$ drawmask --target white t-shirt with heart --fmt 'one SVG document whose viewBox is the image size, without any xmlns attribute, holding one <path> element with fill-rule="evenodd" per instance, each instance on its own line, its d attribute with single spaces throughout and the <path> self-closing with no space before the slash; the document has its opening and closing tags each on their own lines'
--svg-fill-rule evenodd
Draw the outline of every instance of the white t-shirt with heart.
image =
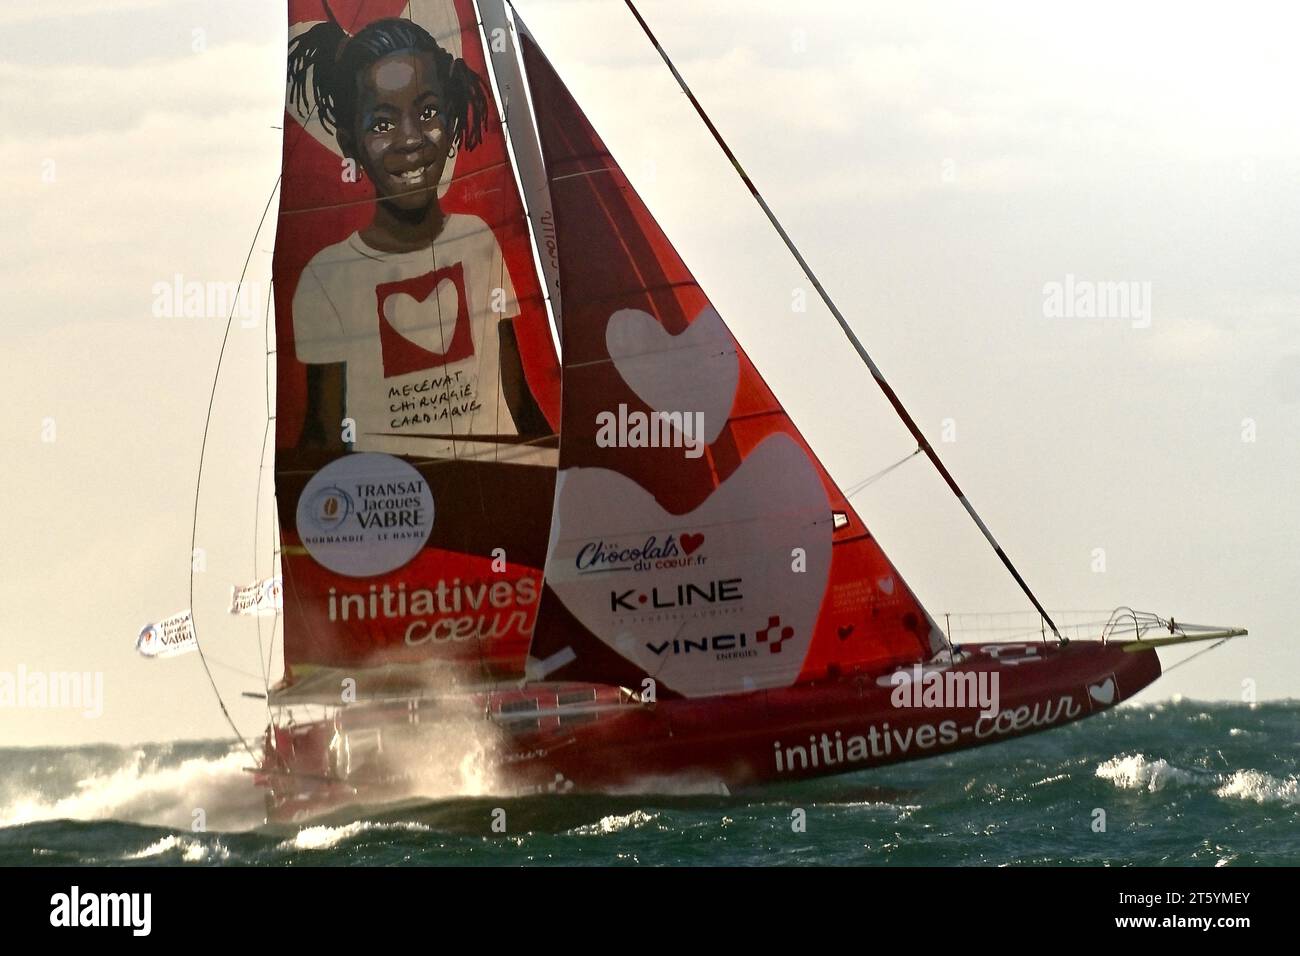
<svg viewBox="0 0 1300 956">
<path fill-rule="evenodd" d="M 358 233 L 317 253 L 302 272 L 292 303 L 296 355 L 304 364 L 346 363 L 346 415 L 357 423 L 354 450 L 437 458 L 489 458 L 512 461 L 535 458 L 542 449 L 492 440 L 519 434 L 501 389 L 498 322 L 520 313 L 514 290 L 493 230 L 478 216 L 450 214 L 436 242 L 427 249 L 403 253 L 384 252 L 367 245 Z"/>
</svg>

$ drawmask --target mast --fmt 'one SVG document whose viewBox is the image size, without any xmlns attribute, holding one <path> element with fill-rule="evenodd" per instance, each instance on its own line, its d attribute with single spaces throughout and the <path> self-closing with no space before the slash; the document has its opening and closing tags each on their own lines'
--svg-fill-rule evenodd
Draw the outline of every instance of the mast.
<svg viewBox="0 0 1300 956">
<path fill-rule="evenodd" d="M 870 355 L 766 201 L 756 187 L 653 33 L 632 0 L 625 0 L 626 4 L 714 139 L 722 150 L 846 336 L 897 414 L 995 552 L 1017 584 L 1061 642 L 1067 642 L 1043 606 L 974 508 Z"/>
<path fill-rule="evenodd" d="M 486 63 L 496 89 L 501 108 L 503 133 L 531 234 L 536 264 L 543 279 L 546 303 L 550 315 L 552 336 L 557 355 L 561 349 L 560 329 L 562 320 L 558 262 L 554 240 L 554 216 L 531 105 L 515 39 L 515 26 L 502 0 L 473 0 L 479 21 Z"/>
</svg>

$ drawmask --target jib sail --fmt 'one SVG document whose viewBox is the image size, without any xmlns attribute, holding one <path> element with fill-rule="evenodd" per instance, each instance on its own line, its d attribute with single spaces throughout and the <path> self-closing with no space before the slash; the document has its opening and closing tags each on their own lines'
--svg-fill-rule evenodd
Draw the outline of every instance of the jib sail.
<svg viewBox="0 0 1300 956">
<path fill-rule="evenodd" d="M 649 677 L 662 695 L 704 696 L 783 686 L 932 656 L 942 646 L 942 635 L 816 458 L 640 199 L 534 41 L 523 30 L 521 44 L 549 184 L 564 305 L 562 340 L 564 395 L 557 486 L 543 593 L 528 666 L 533 678 L 602 681 L 638 688 Z"/>
</svg>

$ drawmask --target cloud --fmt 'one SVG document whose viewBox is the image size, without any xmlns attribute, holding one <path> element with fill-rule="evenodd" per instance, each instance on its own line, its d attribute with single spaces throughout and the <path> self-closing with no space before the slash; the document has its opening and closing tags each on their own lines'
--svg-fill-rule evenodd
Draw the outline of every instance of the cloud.
<svg viewBox="0 0 1300 956">
<path fill-rule="evenodd" d="M 259 46 L 238 43 L 171 60 L 118 67 L 20 69 L 0 66 L 0 108 L 11 121 L 0 134 L 0 188 L 6 196 L 6 221 L 13 241 L 0 263 L 0 275 L 11 290 L 9 309 L 28 321 L 6 325 L 5 336 L 33 325 L 87 318 L 149 318 L 151 286 L 177 272 L 215 281 L 235 281 L 261 210 L 278 173 L 281 111 L 278 104 L 282 54 L 271 41 Z M 67 121 L 84 115 L 87 122 Z"/>
<path fill-rule="evenodd" d="M 10 27 L 51 20 L 65 20 L 106 12 L 105 0 L 61 0 L 56 6 L 45 0 L 7 0 L 0 8 L 0 27 Z M 169 0 L 113 0 L 111 10 L 115 14 L 131 11 L 165 7 Z"/>
</svg>

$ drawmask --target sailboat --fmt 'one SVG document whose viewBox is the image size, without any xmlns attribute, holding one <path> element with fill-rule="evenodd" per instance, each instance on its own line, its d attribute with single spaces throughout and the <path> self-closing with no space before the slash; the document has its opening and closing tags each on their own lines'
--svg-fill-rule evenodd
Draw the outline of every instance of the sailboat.
<svg viewBox="0 0 1300 956">
<path fill-rule="evenodd" d="M 1154 615 L 1121 609 L 1093 640 L 1067 639 L 993 538 L 663 51 L 654 45 L 909 429 L 1034 606 L 1040 640 L 955 644 L 918 600 L 745 353 L 515 11 L 500 0 L 291 0 L 280 207 L 273 265 L 276 318 L 275 490 L 280 531 L 284 678 L 268 689 L 269 721 L 255 778 L 277 823 L 389 800 L 451 726 L 476 725 L 496 784 L 514 794 L 634 789 L 656 781 L 709 781 L 728 790 L 875 767 L 1015 738 L 1104 712 L 1161 676 L 1157 646 L 1243 635 L 1242 628 L 1196 628 Z"/>
</svg>

